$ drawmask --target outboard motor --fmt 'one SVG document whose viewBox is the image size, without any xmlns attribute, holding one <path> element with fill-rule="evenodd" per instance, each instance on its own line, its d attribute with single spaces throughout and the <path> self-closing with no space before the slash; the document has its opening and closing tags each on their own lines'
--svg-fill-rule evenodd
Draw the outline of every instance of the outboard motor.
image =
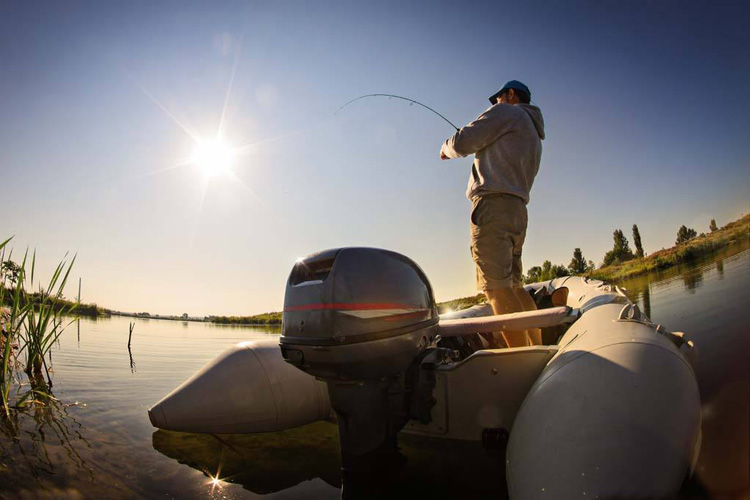
<svg viewBox="0 0 750 500">
<path fill-rule="evenodd" d="M 343 248 L 319 252 L 299 260 L 292 269 L 286 288 L 280 345 L 283 358 L 289 363 L 327 383 L 332 406 L 337 413 L 342 459 L 345 498 L 353 493 L 351 489 L 364 476 L 388 471 L 404 459 L 398 454 L 397 434 L 410 418 L 428 415 L 431 404 L 431 387 L 416 391 L 426 383 L 420 379 L 420 365 L 428 353 L 443 354 L 436 347 L 439 320 L 431 287 L 423 271 L 407 257 L 391 251 L 369 248 Z"/>
</svg>

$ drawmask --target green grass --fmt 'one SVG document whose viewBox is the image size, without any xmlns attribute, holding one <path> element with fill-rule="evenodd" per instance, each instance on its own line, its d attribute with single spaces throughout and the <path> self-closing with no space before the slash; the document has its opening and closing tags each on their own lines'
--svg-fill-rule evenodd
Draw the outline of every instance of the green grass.
<svg viewBox="0 0 750 500">
<path fill-rule="evenodd" d="M 721 229 L 712 233 L 704 234 L 668 249 L 662 249 L 643 258 L 637 258 L 618 265 L 607 266 L 587 273 L 588 277 L 609 281 L 616 281 L 654 271 L 666 269 L 680 264 L 685 263 L 714 252 L 731 244 L 740 243 L 746 244 L 750 242 L 750 214 L 727 225 Z"/>
</svg>

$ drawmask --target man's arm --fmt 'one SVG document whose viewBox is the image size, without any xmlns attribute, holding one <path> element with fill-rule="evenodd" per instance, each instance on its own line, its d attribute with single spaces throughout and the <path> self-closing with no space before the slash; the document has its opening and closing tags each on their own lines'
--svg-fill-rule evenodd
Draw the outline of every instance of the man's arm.
<svg viewBox="0 0 750 500">
<path fill-rule="evenodd" d="M 518 118 L 508 104 L 496 104 L 488 109 L 474 121 L 464 127 L 446 141 L 441 147 L 440 156 L 442 160 L 467 156 L 483 149 L 491 144 L 510 129 L 512 124 Z"/>
</svg>

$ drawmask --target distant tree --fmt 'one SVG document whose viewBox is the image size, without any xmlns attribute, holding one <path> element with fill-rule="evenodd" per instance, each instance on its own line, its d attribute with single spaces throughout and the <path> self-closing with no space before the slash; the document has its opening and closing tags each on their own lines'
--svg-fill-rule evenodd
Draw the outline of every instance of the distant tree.
<svg viewBox="0 0 750 500">
<path fill-rule="evenodd" d="M 544 281 L 551 279 L 550 276 L 552 273 L 552 265 L 551 261 L 547 260 L 545 260 L 542 265 L 541 280 Z"/>
<path fill-rule="evenodd" d="M 554 265 L 549 261 L 547 260 L 542 263 L 540 281 L 545 281 L 560 277 L 568 276 L 569 273 L 566 267 L 562 265 Z"/>
<path fill-rule="evenodd" d="M 187 320 L 189 316 L 188 317 L 188 313 L 183 313 L 181 317 L 183 320 Z"/>
<path fill-rule="evenodd" d="M 524 278 L 524 283 L 533 283 L 550 280 L 559 277 L 569 276 L 568 269 L 563 265 L 554 265 L 549 261 L 547 260 L 540 266 L 531 267 Z"/>
<path fill-rule="evenodd" d="M 596 269 L 596 266 L 593 260 L 589 260 L 588 263 L 587 268 L 587 272 L 590 272 Z"/>
<path fill-rule="evenodd" d="M 628 241 L 621 230 L 617 230 L 613 233 L 614 243 L 614 250 L 620 255 L 628 258 L 632 258 L 632 252 L 629 246 Z"/>
<path fill-rule="evenodd" d="M 602 263 L 602 267 L 605 267 L 614 264 L 616 260 L 615 254 L 613 250 L 611 250 L 604 254 Z"/>
<path fill-rule="evenodd" d="M 528 270 L 527 275 L 524 281 L 527 283 L 534 283 L 542 281 L 541 276 L 542 270 L 540 266 L 533 266 Z"/>
<path fill-rule="evenodd" d="M 678 231 L 677 236 L 676 245 L 689 241 L 697 236 L 697 232 L 692 228 L 688 228 L 683 224 Z"/>
<path fill-rule="evenodd" d="M 576 275 L 585 273 L 587 270 L 587 265 L 586 261 L 583 256 L 580 248 L 575 248 L 573 253 L 573 257 L 568 267 L 571 274 Z"/>
<path fill-rule="evenodd" d="M 0 274 L 3 285 L 7 281 L 10 286 L 15 286 L 19 279 L 22 279 L 23 269 L 16 263 L 10 260 L 5 260 L 0 266 Z"/>
<path fill-rule="evenodd" d="M 642 246 L 641 239 L 638 228 L 635 223 L 632 228 L 633 237 L 634 243 L 636 250 L 635 256 L 639 258 L 644 257 L 644 251 Z"/>
<path fill-rule="evenodd" d="M 614 244 L 613 249 L 606 253 L 603 260 L 603 265 L 608 266 L 614 264 L 618 264 L 634 258 L 634 255 L 629 247 L 629 243 L 621 230 L 618 229 L 613 232 Z"/>
<path fill-rule="evenodd" d="M 569 276 L 570 274 L 567 268 L 563 265 L 554 265 L 551 270 L 551 274 L 549 278 L 547 279 L 552 279 L 562 277 Z"/>
<path fill-rule="evenodd" d="M 709 228 L 711 232 L 714 232 L 718 230 L 718 228 L 715 219 L 711 219 Z"/>
</svg>

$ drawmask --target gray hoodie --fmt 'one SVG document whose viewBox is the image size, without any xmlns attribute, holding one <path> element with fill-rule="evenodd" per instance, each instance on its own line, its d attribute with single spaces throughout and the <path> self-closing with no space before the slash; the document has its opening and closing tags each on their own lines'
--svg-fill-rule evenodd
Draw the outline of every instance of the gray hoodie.
<svg viewBox="0 0 750 500">
<path fill-rule="evenodd" d="M 529 201 L 529 194 L 540 164 L 542 149 L 541 140 L 545 138 L 543 117 L 539 107 L 528 104 L 513 105 L 501 103 L 493 105 L 471 123 L 464 127 L 444 143 L 441 150 L 448 158 L 455 158 L 475 154 L 475 158 L 466 194 L 469 199 L 493 193 L 508 193 L 520 197 L 527 205 Z"/>
</svg>

